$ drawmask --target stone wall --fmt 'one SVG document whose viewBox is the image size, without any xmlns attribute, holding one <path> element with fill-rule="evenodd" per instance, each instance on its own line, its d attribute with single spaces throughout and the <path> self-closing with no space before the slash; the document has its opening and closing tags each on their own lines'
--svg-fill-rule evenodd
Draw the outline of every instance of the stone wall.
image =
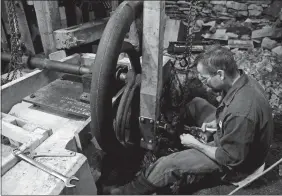
<svg viewBox="0 0 282 196">
<path fill-rule="evenodd" d="M 224 19 L 234 18 L 239 17 L 244 17 L 259 18 L 265 15 L 273 18 L 273 19 L 277 18 L 280 11 L 281 10 L 277 9 L 273 12 L 273 9 L 270 9 L 271 5 L 274 2 L 271 0 L 232 0 L 234 1 L 226 0 L 198 0 L 198 4 L 194 7 L 196 12 L 199 17 L 206 17 L 213 18 L 218 17 Z M 168 16 L 172 19 L 184 19 L 189 12 L 190 2 L 192 2 L 188 0 L 184 1 L 175 1 L 169 0 L 171 1 L 166 1 L 166 12 Z M 279 5 L 282 2 L 278 2 Z M 277 8 L 280 6 L 275 6 Z"/>
</svg>

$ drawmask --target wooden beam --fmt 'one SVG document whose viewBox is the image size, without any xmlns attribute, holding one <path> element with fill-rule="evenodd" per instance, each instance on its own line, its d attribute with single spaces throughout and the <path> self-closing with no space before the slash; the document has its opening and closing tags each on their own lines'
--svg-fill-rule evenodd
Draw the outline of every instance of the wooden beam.
<svg viewBox="0 0 282 196">
<path fill-rule="evenodd" d="M 36 70 L 36 71 L 29 73 L 24 76 L 10 82 L 2 86 L 1 85 L 2 103 L 1 101 L 2 112 L 7 113 L 8 113 L 12 106 L 21 101 L 23 97 L 27 96 L 32 93 L 56 79 L 57 77 L 55 72 L 51 72 L 47 70 Z"/>
<path fill-rule="evenodd" d="M 65 191 L 69 194 L 97 195 L 95 183 L 91 172 L 98 173 L 95 171 L 90 171 L 89 165 L 85 156 L 77 152 L 73 157 L 40 157 L 36 158 L 37 161 L 42 162 L 49 167 L 64 175 L 69 176 L 75 175 L 80 181 L 74 182 L 77 187 L 71 188 L 65 188 L 64 182 L 37 168 L 29 164 L 24 161 L 20 161 L 17 165 L 9 170 L 2 178 L 2 186 L 3 194 L 12 195 L 24 194 L 25 195 L 58 195 Z M 85 122 L 85 120 L 65 117 L 42 110 L 38 110 L 25 103 L 20 103 L 15 106 L 11 112 L 14 115 L 31 123 L 36 123 L 40 126 L 47 126 L 53 130 L 53 134 L 33 151 L 34 152 L 39 154 L 42 152 L 48 152 L 52 153 L 68 151 L 76 147 L 74 140 L 74 133 L 79 129 L 80 129 Z"/>
<path fill-rule="evenodd" d="M 180 20 L 178 20 L 170 19 L 170 18 L 166 16 L 166 21 L 164 37 L 164 48 L 168 48 L 170 40 L 171 41 L 176 41 L 178 40 L 178 36 L 180 27 Z"/>
<path fill-rule="evenodd" d="M 8 113 L 13 106 L 17 103 L 21 102 L 23 98 L 29 95 L 53 81 L 62 75 L 62 73 L 58 73 L 53 71 L 47 70 L 36 70 L 34 71 L 6 84 L 2 86 L 1 87 L 1 93 L 2 97 L 1 106 L 2 112 L 7 113 Z M 60 60 L 62 62 L 74 63 L 78 63 L 80 60 L 80 56 L 79 54 L 75 54 L 70 56 L 69 56 Z M 17 92 L 16 94 L 14 93 Z"/>
<path fill-rule="evenodd" d="M 143 24 L 142 65 L 141 85 L 140 98 L 140 126 L 142 137 L 140 145 L 144 148 L 152 150 L 155 148 L 155 144 L 154 140 L 155 136 L 154 131 L 156 126 L 156 122 L 159 117 L 159 104 L 162 87 L 163 57 L 163 49 L 164 31 L 165 23 L 164 19 L 165 15 L 165 1 L 144 1 L 143 18 Z"/>
<path fill-rule="evenodd" d="M 36 14 L 38 26 L 45 55 L 47 56 L 49 54 L 55 51 L 56 51 L 55 40 L 54 42 L 53 31 L 54 31 L 61 28 L 61 22 L 58 4 L 58 1 L 50 1 L 44 0 L 42 1 L 34 1 L 34 6 Z"/>
<path fill-rule="evenodd" d="M 108 20 L 108 18 L 104 18 L 106 19 L 102 19 L 96 20 L 79 25 L 74 26 L 54 31 L 54 36 L 57 50 L 58 49 L 67 49 L 81 45 L 89 43 L 91 43 L 100 39 L 103 33 L 103 32 Z"/>
<path fill-rule="evenodd" d="M 1 1 L 1 12 L 2 20 L 4 24 L 3 24 L 5 28 L 7 34 L 10 34 L 10 29 L 8 20 L 8 16 L 6 8 L 5 1 Z"/>
<path fill-rule="evenodd" d="M 111 10 L 112 12 L 115 11 L 119 4 L 118 0 L 112 0 L 111 3 Z"/>
<path fill-rule="evenodd" d="M 4 26 L 1 20 L 1 48 L 2 48 L 4 52 L 6 52 L 10 51 L 9 44 L 7 39 L 7 35 L 5 31 Z"/>
<path fill-rule="evenodd" d="M 19 27 L 19 31 L 21 34 L 21 40 L 25 45 L 28 51 L 29 51 L 33 54 L 35 54 L 34 46 L 33 43 L 27 20 L 23 6 L 22 1 L 16 1 L 15 5 L 16 3 L 15 9 L 18 22 Z"/>
<path fill-rule="evenodd" d="M 2 120 L 2 130 L 1 134 L 4 136 L 8 137 L 10 139 L 23 144 L 18 148 L 23 151 L 27 150 L 30 152 L 36 148 L 51 135 L 52 135 L 52 131 L 49 129 L 45 130 L 45 129 L 40 128 L 40 126 L 34 126 L 32 127 L 37 127 L 31 132 L 30 130 L 26 130 L 7 121 L 10 121 L 13 117 L 9 115 L 5 115 L 5 116 Z M 2 160 L 1 167 L 1 176 L 2 176 L 9 170 L 18 162 L 20 161 L 19 159 L 12 154 L 9 155 Z M 22 121 L 23 123 L 23 121 L 17 118 L 14 119 L 20 121 Z M 10 118 L 6 120 L 5 118 Z"/>
<path fill-rule="evenodd" d="M 165 1 L 144 1 L 143 30 L 143 43 L 142 72 L 142 76 L 140 104 L 140 116 L 142 116 L 156 120 L 157 120 L 159 111 L 159 98 L 162 85 L 162 78 L 163 56 L 163 47 L 164 31 Z"/>
<path fill-rule="evenodd" d="M 64 6 L 60 6 L 59 9 L 60 16 L 61 22 L 61 26 L 62 28 L 66 28 L 67 26 L 67 20 L 65 8 Z"/>
</svg>

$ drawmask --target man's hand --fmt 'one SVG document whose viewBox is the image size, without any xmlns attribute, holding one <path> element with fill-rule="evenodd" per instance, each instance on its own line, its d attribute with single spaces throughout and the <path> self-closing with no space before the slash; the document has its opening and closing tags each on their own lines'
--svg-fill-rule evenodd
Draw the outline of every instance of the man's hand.
<svg viewBox="0 0 282 196">
<path fill-rule="evenodd" d="M 193 136 L 189 134 L 184 134 L 180 135 L 181 144 L 187 147 L 194 148 L 195 148 L 202 142 L 200 142 Z"/>
<path fill-rule="evenodd" d="M 212 132 L 216 132 L 217 128 L 216 120 L 206 123 L 203 123 L 201 128 L 203 131 L 203 132 L 207 131 Z"/>
</svg>

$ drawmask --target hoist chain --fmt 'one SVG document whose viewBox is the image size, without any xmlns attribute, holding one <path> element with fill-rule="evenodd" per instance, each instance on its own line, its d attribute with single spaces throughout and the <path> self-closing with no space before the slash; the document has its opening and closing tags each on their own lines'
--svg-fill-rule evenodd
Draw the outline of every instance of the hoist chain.
<svg viewBox="0 0 282 196">
<path fill-rule="evenodd" d="M 1 81 L 2 85 L 15 79 L 16 79 L 18 71 L 20 74 L 21 77 L 22 75 L 22 70 L 24 66 L 23 67 L 22 60 L 22 44 L 24 44 L 20 42 L 20 35 L 18 22 L 16 14 L 15 6 L 16 2 L 14 1 L 6 1 L 7 9 L 8 21 L 11 34 L 10 40 L 11 44 L 11 57 L 8 67 L 9 65 L 8 70 L 7 77 L 3 79 L 2 77 Z M 13 72 L 13 73 L 10 72 L 14 71 Z"/>
<path fill-rule="evenodd" d="M 189 8 L 188 14 L 186 14 L 186 20 L 185 22 L 187 23 L 185 35 L 185 48 L 184 59 L 186 62 L 185 66 L 181 66 L 183 67 L 187 67 L 191 64 L 191 60 L 193 43 L 193 38 L 194 34 L 193 29 L 196 22 L 196 15 L 195 6 L 197 6 L 198 2 L 198 0 L 194 1 L 191 1 L 191 4 Z"/>
</svg>

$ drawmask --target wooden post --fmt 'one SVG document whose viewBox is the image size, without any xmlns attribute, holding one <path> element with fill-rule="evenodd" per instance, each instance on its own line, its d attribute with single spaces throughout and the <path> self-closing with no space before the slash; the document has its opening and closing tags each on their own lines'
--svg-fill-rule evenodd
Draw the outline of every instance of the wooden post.
<svg viewBox="0 0 282 196">
<path fill-rule="evenodd" d="M 7 34 L 10 34 L 10 29 L 8 21 L 8 17 L 6 8 L 5 1 L 1 1 L 1 18 L 2 16 L 3 25 L 5 28 Z"/>
<path fill-rule="evenodd" d="M 4 29 L 3 23 L 1 21 L 1 47 L 3 50 L 4 51 L 10 51 L 8 42 L 6 33 Z"/>
<path fill-rule="evenodd" d="M 160 98 L 162 87 L 163 51 L 164 28 L 165 24 L 164 22 L 165 10 L 165 1 L 144 1 L 143 18 L 143 40 L 142 49 L 143 53 L 142 58 L 142 76 L 140 98 L 140 127 L 142 135 L 141 141 L 140 145 L 144 148 L 152 150 L 155 148 L 155 133 L 156 123 L 159 117 Z"/>
<path fill-rule="evenodd" d="M 47 56 L 51 53 L 56 51 L 56 48 L 53 36 L 53 31 L 61 28 L 61 22 L 58 4 L 58 1 L 53 1 L 44 0 L 40 1 L 34 1 L 34 6 L 37 18 L 38 25 L 42 43 L 45 55 Z"/>
<path fill-rule="evenodd" d="M 23 6 L 22 1 L 16 1 L 15 5 L 16 3 L 15 9 L 18 22 L 19 27 L 19 31 L 21 34 L 21 38 L 20 38 L 22 42 L 23 42 L 27 49 L 29 51 L 33 54 L 35 54 L 35 52 L 33 42 L 31 36 L 31 35 L 27 21 L 27 20 Z M 7 3 L 6 1 L 5 3 Z"/>
<path fill-rule="evenodd" d="M 142 73 L 141 93 L 140 102 L 140 116 L 142 116 L 157 120 L 159 111 L 159 101 L 160 93 L 162 85 L 162 77 L 163 55 L 163 47 L 164 31 L 165 1 L 144 1 L 143 32 L 143 42 Z"/>
<path fill-rule="evenodd" d="M 118 7 L 119 3 L 118 0 L 112 0 L 111 3 L 111 10 L 112 12 L 116 10 L 115 9 Z"/>
</svg>

